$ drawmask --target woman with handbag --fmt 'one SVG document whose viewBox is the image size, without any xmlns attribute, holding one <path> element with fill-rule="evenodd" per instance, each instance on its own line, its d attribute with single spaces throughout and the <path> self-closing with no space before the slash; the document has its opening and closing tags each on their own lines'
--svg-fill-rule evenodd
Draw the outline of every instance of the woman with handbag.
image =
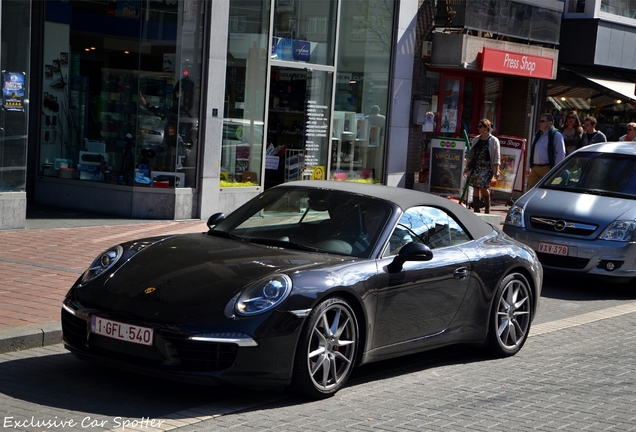
<svg viewBox="0 0 636 432">
<path fill-rule="evenodd" d="M 500 144 L 498 139 L 491 134 L 492 128 L 492 124 L 490 120 L 486 119 L 479 120 L 478 130 L 481 134 L 471 140 L 471 147 L 466 157 L 466 166 L 464 171 L 468 184 L 473 187 L 473 208 L 476 213 L 480 213 L 480 201 L 484 202 L 484 209 L 486 214 L 490 214 L 490 193 L 489 188 L 491 180 L 499 177 L 500 157 Z"/>
</svg>

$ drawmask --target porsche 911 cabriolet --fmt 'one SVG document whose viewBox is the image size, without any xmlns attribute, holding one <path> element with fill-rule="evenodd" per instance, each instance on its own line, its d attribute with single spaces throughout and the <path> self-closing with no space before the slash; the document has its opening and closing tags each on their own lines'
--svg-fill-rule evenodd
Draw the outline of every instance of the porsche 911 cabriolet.
<svg viewBox="0 0 636 432">
<path fill-rule="evenodd" d="M 471 344 L 489 349 L 495 356 L 512 356 L 525 344 L 539 301 L 544 272 L 533 249 L 512 239 L 465 208 L 446 198 L 401 188 L 330 181 L 298 181 L 272 187 L 226 216 L 217 213 L 208 219 L 208 232 L 141 239 L 113 246 L 100 254 L 70 289 L 63 302 L 61 315 L 64 344 L 77 358 L 141 373 L 199 383 L 229 383 L 248 386 L 288 386 L 312 398 L 328 398 L 343 387 L 355 366 L 458 343 Z"/>
</svg>

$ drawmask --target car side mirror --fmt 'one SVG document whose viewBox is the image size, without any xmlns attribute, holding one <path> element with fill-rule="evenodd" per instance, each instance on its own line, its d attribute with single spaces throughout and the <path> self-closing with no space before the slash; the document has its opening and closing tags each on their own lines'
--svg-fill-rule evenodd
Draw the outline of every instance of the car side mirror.
<svg viewBox="0 0 636 432">
<path fill-rule="evenodd" d="M 403 246 L 400 250 L 398 254 L 394 259 L 387 267 L 390 273 L 393 273 L 401 271 L 405 262 L 410 261 L 430 261 L 433 257 L 433 253 L 429 247 L 421 243 L 410 242 Z"/>
<path fill-rule="evenodd" d="M 207 225 L 209 229 L 213 229 L 214 227 L 215 226 L 223 220 L 224 220 L 225 216 L 223 213 L 215 213 L 209 217 L 207 221 Z"/>
</svg>

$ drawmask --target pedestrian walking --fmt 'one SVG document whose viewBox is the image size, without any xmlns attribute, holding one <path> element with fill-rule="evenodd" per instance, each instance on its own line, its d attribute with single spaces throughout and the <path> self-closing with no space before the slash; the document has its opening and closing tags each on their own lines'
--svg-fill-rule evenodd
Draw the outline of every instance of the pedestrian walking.
<svg viewBox="0 0 636 432">
<path fill-rule="evenodd" d="M 591 144 L 601 142 L 606 142 L 607 139 L 604 133 L 596 130 L 597 119 L 593 116 L 587 116 L 584 118 L 583 125 L 584 133 L 581 138 L 580 147 L 578 148 Z"/>
<path fill-rule="evenodd" d="M 568 155 L 580 147 L 580 141 L 583 134 L 583 130 L 578 115 L 575 111 L 570 111 L 565 118 L 564 123 L 560 131 L 563 136 L 565 145 L 566 153 Z"/>
<path fill-rule="evenodd" d="M 558 163 L 565 158 L 565 145 L 563 136 L 554 125 L 554 117 L 550 114 L 542 114 L 539 121 L 539 129 L 536 133 L 533 140 L 530 151 L 530 171 L 527 181 L 527 189 L 534 187 L 542 177 L 546 175 L 548 171 Z"/>
<path fill-rule="evenodd" d="M 490 214 L 490 192 L 489 188 L 491 181 L 499 176 L 500 160 L 500 144 L 498 139 L 491 134 L 492 128 L 492 122 L 486 118 L 479 121 L 478 127 L 479 135 L 471 140 L 471 147 L 466 157 L 466 166 L 464 171 L 468 184 L 473 187 L 473 208 L 476 213 L 480 213 L 480 202 L 483 201 L 484 205 L 484 210 L 486 214 Z"/>
<path fill-rule="evenodd" d="M 619 138 L 619 141 L 636 141 L 636 122 L 631 122 L 627 124 L 627 133 Z"/>
</svg>

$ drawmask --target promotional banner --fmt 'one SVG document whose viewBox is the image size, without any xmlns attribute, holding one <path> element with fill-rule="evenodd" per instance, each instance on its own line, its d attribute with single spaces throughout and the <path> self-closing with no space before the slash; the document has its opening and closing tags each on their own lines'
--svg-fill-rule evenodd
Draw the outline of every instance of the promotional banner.
<svg viewBox="0 0 636 432">
<path fill-rule="evenodd" d="M 460 138 L 439 138 L 431 137 L 430 156 L 430 170 L 429 189 L 431 193 L 460 196 L 462 187 L 464 162 L 466 150 L 466 142 Z"/>
<path fill-rule="evenodd" d="M 501 155 L 500 164 L 500 177 L 495 181 L 491 182 L 490 189 L 511 193 L 515 190 L 523 192 L 517 183 L 518 176 L 523 181 L 524 168 L 525 163 L 524 159 L 526 146 L 526 139 L 508 136 L 498 136 L 500 143 L 500 151 Z M 517 175 L 521 172 L 521 176 Z"/>
<path fill-rule="evenodd" d="M 6 111 L 15 111 L 24 112 L 25 106 L 24 108 L 25 92 L 25 72 L 9 72 L 3 71 L 3 106 Z"/>
</svg>

